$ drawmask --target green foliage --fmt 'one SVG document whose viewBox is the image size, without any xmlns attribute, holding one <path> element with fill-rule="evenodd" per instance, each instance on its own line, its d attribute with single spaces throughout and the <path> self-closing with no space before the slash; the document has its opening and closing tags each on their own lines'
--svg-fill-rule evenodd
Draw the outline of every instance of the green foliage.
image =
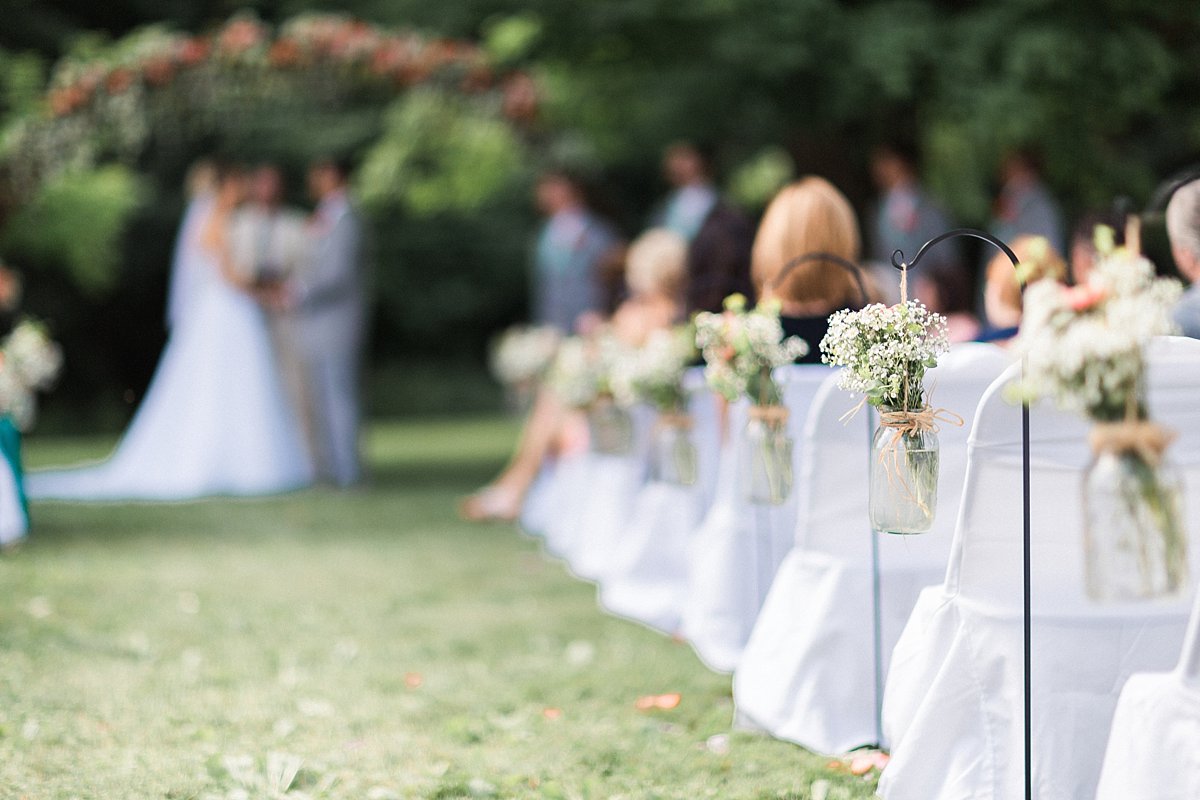
<svg viewBox="0 0 1200 800">
<path fill-rule="evenodd" d="M 114 284 L 123 258 L 122 237 L 129 218 L 142 201 L 142 185 L 136 174 L 121 165 L 108 165 L 91 171 L 68 173 L 43 186 L 31 203 L 20 209 L 6 227 L 2 245 L 16 264 L 56 265 L 67 271 L 81 288 L 92 294 L 102 293 Z"/>
<path fill-rule="evenodd" d="M 767 147 L 738 167 L 731 173 L 728 183 L 728 195 L 736 202 L 747 208 L 764 208 L 774 194 L 794 177 L 795 167 L 793 160 L 786 150 L 780 147 Z"/>
<path fill-rule="evenodd" d="M 433 89 L 418 89 L 395 101 L 385 116 L 381 135 L 368 152 L 357 179 L 358 196 L 369 206 L 399 205 L 419 215 L 450 211 L 473 212 L 522 173 L 525 154 L 510 125 L 481 109 L 476 101 Z"/>
</svg>

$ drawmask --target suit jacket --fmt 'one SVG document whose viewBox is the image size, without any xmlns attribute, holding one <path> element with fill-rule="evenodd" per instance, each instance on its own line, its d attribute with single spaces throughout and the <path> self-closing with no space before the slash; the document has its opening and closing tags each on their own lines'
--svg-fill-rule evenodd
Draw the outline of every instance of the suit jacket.
<svg viewBox="0 0 1200 800">
<path fill-rule="evenodd" d="M 306 270 L 294 283 L 296 287 L 296 312 L 307 349 L 314 354 L 328 353 L 340 357 L 356 352 L 361 342 L 365 320 L 364 280 L 361 266 L 362 236 L 360 220 L 344 194 L 323 200 L 311 225 L 311 260 Z"/>
</svg>

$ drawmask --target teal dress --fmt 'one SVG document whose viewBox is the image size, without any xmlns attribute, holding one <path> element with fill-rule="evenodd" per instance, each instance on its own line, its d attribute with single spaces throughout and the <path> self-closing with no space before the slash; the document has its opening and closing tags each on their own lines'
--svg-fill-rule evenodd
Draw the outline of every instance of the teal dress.
<svg viewBox="0 0 1200 800">
<path fill-rule="evenodd" d="M 7 529 L 8 522 L 0 524 L 0 546 L 10 545 L 25 537 L 28 527 L 28 503 L 25 491 L 21 452 L 21 434 L 10 417 L 0 417 L 0 452 L 12 474 L 17 493 L 17 499 L 20 505 L 19 523 L 16 529 Z M 0 497 L 0 502 L 6 502 L 7 498 Z"/>
</svg>

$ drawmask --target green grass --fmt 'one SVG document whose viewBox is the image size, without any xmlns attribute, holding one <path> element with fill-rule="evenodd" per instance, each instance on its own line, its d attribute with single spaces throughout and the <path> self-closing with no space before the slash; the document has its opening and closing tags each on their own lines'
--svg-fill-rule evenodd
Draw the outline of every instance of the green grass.
<svg viewBox="0 0 1200 800">
<path fill-rule="evenodd" d="M 684 646 L 597 611 L 592 587 L 571 579 L 510 526 L 471 527 L 455 520 L 452 501 L 499 467 L 516 431 L 510 421 L 476 420 L 376 425 L 370 439 L 373 487 L 348 493 L 318 490 L 272 499 L 165 505 L 35 505 L 35 535 L 23 549 L 0 558 L 0 796 L 7 798 L 266 798 L 298 768 L 288 797 L 371 798 L 545 797 L 550 798 L 810 798 L 815 780 L 829 800 L 870 797 L 869 783 L 826 768 L 827 760 L 764 737 L 732 733 L 726 749 L 705 744 L 730 729 L 729 679 L 707 672 Z M 111 439 L 35 440 L 28 445 L 30 463 L 43 465 L 103 455 Z M 651 713 L 635 710 L 637 696 L 680 691 L 679 708 Z"/>
</svg>

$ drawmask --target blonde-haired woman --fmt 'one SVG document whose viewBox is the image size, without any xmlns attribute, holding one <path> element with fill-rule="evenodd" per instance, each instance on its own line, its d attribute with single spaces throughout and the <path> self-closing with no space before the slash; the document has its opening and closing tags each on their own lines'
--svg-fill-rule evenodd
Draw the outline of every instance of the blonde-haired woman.
<svg viewBox="0 0 1200 800">
<path fill-rule="evenodd" d="M 984 289 L 984 306 L 988 324 L 975 341 L 1003 344 L 1016 336 L 1023 316 L 1023 296 L 1017 272 L 1006 255 L 999 253 L 988 264 Z M 1027 284 L 1044 278 L 1065 281 L 1068 265 L 1045 237 L 1025 235 L 1018 238 L 1010 245 L 1022 266 Z"/>
<path fill-rule="evenodd" d="M 778 193 L 768 207 L 760 224 L 752 252 L 751 276 L 760 301 L 774 301 L 780 304 L 785 335 L 802 337 L 809 345 L 809 353 L 801 361 L 818 364 L 820 357 L 818 345 L 827 330 L 827 317 L 840 308 L 860 306 L 864 300 L 861 278 L 856 272 L 833 260 L 813 256 L 827 255 L 856 265 L 860 255 L 861 241 L 857 219 L 850 203 L 840 191 L 824 178 L 809 176 L 787 186 Z"/>
<path fill-rule="evenodd" d="M 617 309 L 607 326 L 617 339 L 631 347 L 640 347 L 653 331 L 669 327 L 681 320 L 686 276 L 687 244 L 679 235 L 665 229 L 651 229 L 634 241 L 625 256 L 625 281 L 630 296 Z M 473 521 L 512 521 L 519 517 L 526 496 L 550 454 L 554 451 L 571 419 L 571 412 L 549 388 L 543 388 L 539 392 L 512 460 L 502 473 L 490 484 L 464 500 L 460 507 L 461 517 Z"/>
</svg>

